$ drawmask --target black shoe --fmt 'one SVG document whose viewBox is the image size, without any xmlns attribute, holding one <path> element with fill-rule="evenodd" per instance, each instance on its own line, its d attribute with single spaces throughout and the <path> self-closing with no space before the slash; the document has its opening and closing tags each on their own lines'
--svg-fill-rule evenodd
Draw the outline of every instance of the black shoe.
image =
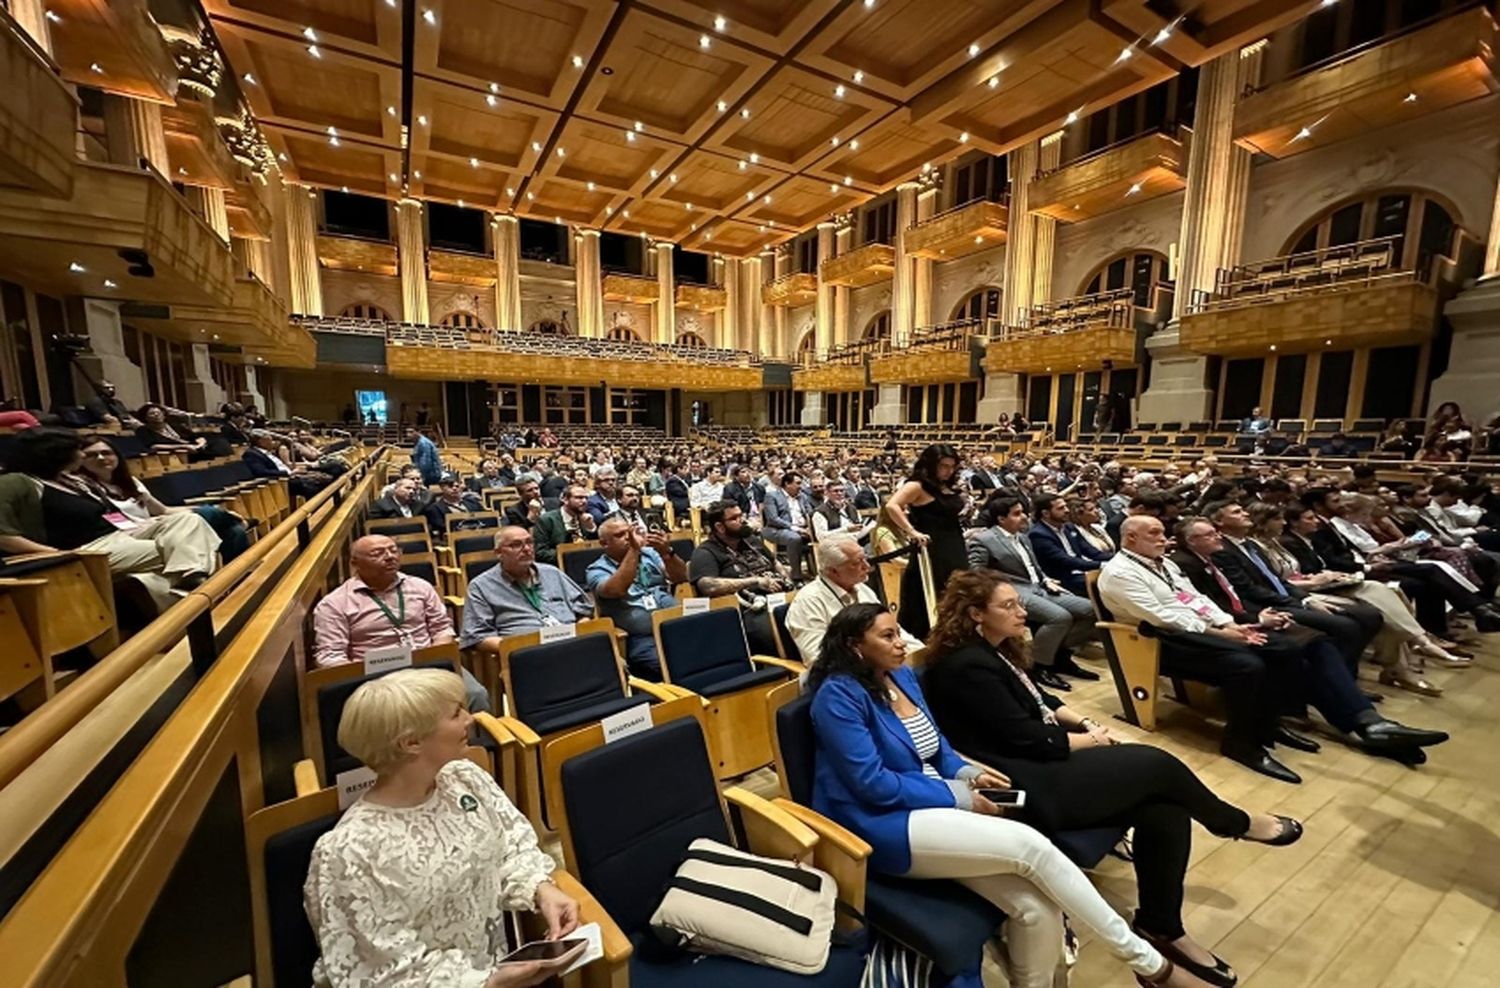
<svg viewBox="0 0 1500 988">
<path fill-rule="evenodd" d="M 196 589 L 204 583 L 208 578 L 207 574 L 200 572 L 193 572 L 184 575 L 176 581 L 174 589 L 185 591 L 191 591 Z"/>
<path fill-rule="evenodd" d="M 1057 691 L 1071 691 L 1072 685 L 1063 679 L 1050 667 L 1034 667 L 1030 673 L 1032 679 L 1038 684 Z"/>
<path fill-rule="evenodd" d="M 1386 758 L 1411 767 L 1416 767 L 1426 763 L 1427 755 L 1423 749 L 1414 747 L 1396 748 L 1381 750 L 1374 750 L 1370 752 L 1373 756 Z"/>
<path fill-rule="evenodd" d="M 1086 681 L 1097 681 L 1101 679 L 1100 674 L 1080 666 L 1070 657 L 1058 659 L 1050 669 L 1055 673 Z"/>
<path fill-rule="evenodd" d="M 1276 815 L 1282 827 L 1276 835 L 1268 839 L 1261 839 L 1243 835 L 1234 839 L 1265 844 L 1271 846 L 1286 846 L 1296 842 L 1303 835 L 1304 829 L 1300 821 L 1286 816 Z"/>
<path fill-rule="evenodd" d="M 1372 705 L 1380 703 L 1384 701 L 1386 697 L 1382 694 L 1369 692 L 1363 692 L 1362 694 Z"/>
<path fill-rule="evenodd" d="M 1298 774 L 1277 760 L 1262 749 L 1252 749 L 1247 751 L 1225 750 L 1222 754 L 1252 770 L 1275 779 L 1293 784 L 1299 784 L 1302 780 Z"/>
<path fill-rule="evenodd" d="M 1446 732 L 1412 728 L 1394 721 L 1383 720 L 1357 728 L 1355 733 L 1367 748 L 1376 749 L 1423 747 L 1444 743 L 1450 738 Z"/>
<path fill-rule="evenodd" d="M 1277 727 L 1272 734 L 1272 741 L 1277 744 L 1281 744 L 1293 749 L 1314 754 L 1322 748 L 1319 743 L 1312 739 L 1294 732 L 1284 727 Z"/>
<path fill-rule="evenodd" d="M 1489 633 L 1500 632 L 1500 611 L 1493 606 L 1487 604 L 1476 608 L 1472 612 L 1475 624 L 1475 630 L 1482 633 Z"/>
<path fill-rule="evenodd" d="M 1132 929 L 1135 933 L 1155 947 L 1162 956 L 1175 965 L 1188 971 L 1201 980 L 1220 988 L 1234 988 L 1237 984 L 1237 975 L 1228 964 L 1214 954 L 1215 965 L 1211 967 L 1195 962 L 1178 949 L 1171 940 L 1151 933 L 1132 921 Z"/>
</svg>

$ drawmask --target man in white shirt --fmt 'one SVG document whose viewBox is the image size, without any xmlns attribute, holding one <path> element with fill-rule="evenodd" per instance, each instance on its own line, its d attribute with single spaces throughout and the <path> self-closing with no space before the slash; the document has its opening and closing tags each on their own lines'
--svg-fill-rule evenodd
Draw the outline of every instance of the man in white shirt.
<svg viewBox="0 0 1500 988">
<path fill-rule="evenodd" d="M 835 479 L 827 481 L 824 502 L 813 510 L 811 522 L 815 542 L 821 547 L 831 533 L 840 532 L 851 534 L 857 542 L 866 542 L 875 524 L 874 518 L 864 518 L 847 498 L 847 488 L 842 480 Z"/>
<path fill-rule="evenodd" d="M 715 502 L 723 499 L 724 483 L 724 475 L 718 464 L 709 466 L 707 477 L 691 485 L 689 489 L 689 501 L 691 507 L 703 508 Z"/>
<path fill-rule="evenodd" d="M 851 533 L 834 531 L 828 534 L 819 544 L 820 576 L 801 588 L 786 611 L 786 624 L 802 660 L 809 665 L 817 659 L 828 624 L 841 609 L 855 603 L 879 603 L 878 597 L 866 581 L 871 569 L 863 550 Z M 909 652 L 926 646 L 903 629 L 902 634 Z"/>
</svg>

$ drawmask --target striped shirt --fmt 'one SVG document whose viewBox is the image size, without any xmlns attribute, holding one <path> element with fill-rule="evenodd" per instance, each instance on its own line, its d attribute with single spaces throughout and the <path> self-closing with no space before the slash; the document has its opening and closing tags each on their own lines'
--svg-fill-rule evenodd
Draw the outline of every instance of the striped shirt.
<svg viewBox="0 0 1500 988">
<path fill-rule="evenodd" d="M 922 710 L 918 709 L 912 716 L 899 719 L 911 738 L 923 765 L 924 775 L 933 778 L 941 778 L 940 774 L 931 762 L 938 755 L 940 748 L 940 739 L 935 726 Z"/>
</svg>

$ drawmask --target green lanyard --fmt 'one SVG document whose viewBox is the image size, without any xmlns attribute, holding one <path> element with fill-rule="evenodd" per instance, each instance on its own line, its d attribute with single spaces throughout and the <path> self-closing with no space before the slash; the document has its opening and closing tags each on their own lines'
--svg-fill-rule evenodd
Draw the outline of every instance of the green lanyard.
<svg viewBox="0 0 1500 988">
<path fill-rule="evenodd" d="M 406 609 L 404 595 L 403 581 L 398 579 L 396 586 L 398 597 L 399 614 L 395 614 L 389 609 L 374 590 L 367 588 L 374 603 L 398 631 L 403 627 Z"/>
<path fill-rule="evenodd" d="M 518 583 L 516 585 L 531 607 L 539 613 L 543 613 L 541 592 L 539 586 Z"/>
</svg>

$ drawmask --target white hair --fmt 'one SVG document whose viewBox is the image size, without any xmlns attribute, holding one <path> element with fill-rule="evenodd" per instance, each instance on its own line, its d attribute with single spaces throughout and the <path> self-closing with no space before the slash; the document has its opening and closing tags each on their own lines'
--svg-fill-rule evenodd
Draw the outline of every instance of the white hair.
<svg viewBox="0 0 1500 988">
<path fill-rule="evenodd" d="M 818 544 L 822 572 L 829 572 L 842 566 L 851 556 L 850 550 L 863 554 L 863 549 L 856 538 L 850 532 L 829 532 Z"/>
</svg>

